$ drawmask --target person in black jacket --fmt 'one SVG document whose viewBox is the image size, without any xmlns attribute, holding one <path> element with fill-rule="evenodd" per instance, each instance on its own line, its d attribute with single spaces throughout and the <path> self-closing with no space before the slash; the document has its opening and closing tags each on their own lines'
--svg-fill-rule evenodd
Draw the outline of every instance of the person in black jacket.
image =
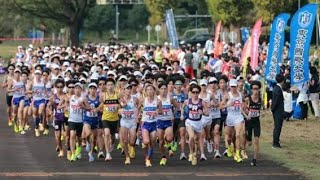
<svg viewBox="0 0 320 180">
<path fill-rule="evenodd" d="M 277 74 L 276 77 L 277 84 L 274 88 L 272 94 L 272 105 L 271 109 L 273 116 L 274 122 L 273 141 L 273 148 L 281 148 L 281 146 L 279 142 L 280 140 L 280 136 L 284 118 L 284 100 L 282 87 L 284 82 L 284 76 L 281 74 Z"/>
</svg>

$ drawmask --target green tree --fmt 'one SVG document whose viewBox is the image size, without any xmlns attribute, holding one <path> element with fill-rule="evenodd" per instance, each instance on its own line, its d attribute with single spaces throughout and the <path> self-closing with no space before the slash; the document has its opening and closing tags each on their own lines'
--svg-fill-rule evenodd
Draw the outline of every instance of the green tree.
<svg viewBox="0 0 320 180">
<path fill-rule="evenodd" d="M 148 23 L 148 19 L 150 15 L 150 14 L 147 10 L 147 9 L 146 5 L 133 5 L 132 9 L 129 11 L 127 20 L 127 24 L 129 28 L 134 30 L 137 31 L 138 31 L 144 28 Z"/>
<path fill-rule="evenodd" d="M 61 23 L 68 27 L 70 31 L 70 35 L 71 45 L 78 46 L 80 42 L 79 41 L 79 35 L 80 31 L 84 24 L 84 20 L 86 17 L 90 8 L 94 7 L 96 3 L 96 0 L 12 0 L 8 1 L 4 0 L 0 0 L 3 7 L 9 8 L 9 10 L 17 12 L 24 14 L 25 13 L 35 17 L 47 19 L 51 19 Z"/>
<path fill-rule="evenodd" d="M 298 9 L 298 1 L 286 0 L 276 0 L 278 1 L 270 0 L 253 0 L 253 3 L 255 7 L 256 15 L 258 17 L 262 17 L 264 23 L 267 24 L 271 24 L 274 18 L 279 14 L 284 12 L 286 13 L 290 13 L 292 16 Z M 308 3 L 308 0 L 300 0 L 300 3 L 301 7 Z"/>
<path fill-rule="evenodd" d="M 241 25 L 244 23 L 251 23 L 252 19 L 251 18 L 247 16 L 253 9 L 253 5 L 252 0 L 206 0 L 207 5 L 209 13 L 212 15 L 212 20 L 217 23 L 220 19 L 222 21 L 224 25 L 231 26 L 229 25 L 237 26 Z"/>
<path fill-rule="evenodd" d="M 161 23 L 163 20 L 165 11 L 168 9 L 172 8 L 174 10 L 177 6 L 179 3 L 179 1 L 171 0 L 145 0 L 145 3 L 149 12 L 150 12 L 149 22 L 151 25 L 155 25 Z"/>
<path fill-rule="evenodd" d="M 115 24 L 115 8 L 111 5 L 102 5 L 100 6 L 96 6 L 91 9 L 90 10 L 88 15 L 86 19 L 85 20 L 84 27 L 89 30 L 98 32 L 99 39 L 103 37 L 103 32 L 107 30 L 109 30 L 113 28 Z"/>
</svg>

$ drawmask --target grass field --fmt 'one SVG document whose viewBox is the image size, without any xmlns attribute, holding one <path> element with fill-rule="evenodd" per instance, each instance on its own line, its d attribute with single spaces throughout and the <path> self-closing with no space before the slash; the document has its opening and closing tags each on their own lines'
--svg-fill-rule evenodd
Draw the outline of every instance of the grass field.
<svg viewBox="0 0 320 180">
<path fill-rule="evenodd" d="M 272 149 L 273 120 L 271 112 L 265 112 L 261 120 L 261 125 L 262 131 L 260 143 L 261 143 L 260 152 L 264 155 L 273 160 L 277 161 L 287 167 L 291 169 L 299 172 L 303 174 L 307 177 L 311 179 L 320 179 L 320 150 L 320 143 L 319 139 L 320 135 L 320 119 L 316 119 L 311 117 L 306 121 L 294 121 L 284 122 L 281 136 L 280 140 L 281 140 L 282 149 Z"/>
</svg>

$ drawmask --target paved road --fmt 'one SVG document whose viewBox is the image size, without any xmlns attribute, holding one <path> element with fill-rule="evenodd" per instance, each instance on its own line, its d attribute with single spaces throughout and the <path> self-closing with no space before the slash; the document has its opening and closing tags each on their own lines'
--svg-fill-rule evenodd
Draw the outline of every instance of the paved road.
<svg viewBox="0 0 320 180">
<path fill-rule="evenodd" d="M 153 161 L 153 167 L 149 168 L 145 168 L 141 149 L 138 150 L 136 159 L 128 166 L 124 166 L 124 157 L 117 151 L 113 151 L 113 161 L 108 163 L 101 160 L 89 164 L 87 155 L 83 152 L 83 159 L 72 163 L 65 159 L 58 159 L 55 149 L 53 132 L 51 128 L 49 137 L 43 137 L 35 138 L 33 131 L 28 131 L 26 135 L 15 134 L 7 125 L 5 97 L 4 91 L 0 89 L 0 113 L 2 117 L 0 125 L 0 179 L 78 179 L 76 180 L 93 178 L 98 179 L 113 179 L 116 177 L 120 180 L 140 179 L 140 180 L 156 178 L 160 180 L 164 179 L 185 180 L 219 178 L 219 180 L 230 179 L 238 179 L 245 180 L 252 179 L 256 180 L 275 179 L 305 179 L 301 176 L 263 157 L 259 162 L 259 166 L 255 167 L 250 167 L 250 161 L 246 161 L 237 165 L 232 159 L 208 159 L 208 161 L 198 163 L 198 166 L 192 166 L 188 161 L 179 161 L 177 156 L 169 159 L 166 167 L 162 167 L 158 166 L 159 160 Z M 160 157 L 156 150 L 154 157 Z"/>
</svg>

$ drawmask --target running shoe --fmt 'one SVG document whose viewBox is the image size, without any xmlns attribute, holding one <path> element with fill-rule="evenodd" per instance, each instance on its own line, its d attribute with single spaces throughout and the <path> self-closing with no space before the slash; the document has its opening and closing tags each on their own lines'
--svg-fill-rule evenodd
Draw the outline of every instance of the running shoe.
<svg viewBox="0 0 320 180">
<path fill-rule="evenodd" d="M 220 155 L 219 151 L 215 151 L 214 158 L 221 158 L 221 153 Z"/>
<path fill-rule="evenodd" d="M 191 160 L 192 165 L 197 165 L 197 157 L 195 153 L 193 154 L 192 155 L 192 162 Z"/>
<path fill-rule="evenodd" d="M 106 161 L 111 161 L 112 159 L 111 155 L 109 154 L 111 153 L 107 153 L 105 160 Z"/>
<path fill-rule="evenodd" d="M 19 130 L 18 126 L 14 123 L 14 132 L 17 133 L 19 132 Z"/>
<path fill-rule="evenodd" d="M 44 131 L 44 127 L 42 123 L 39 123 L 39 129 L 40 131 Z"/>
<path fill-rule="evenodd" d="M 55 148 L 56 152 L 57 152 L 61 151 L 60 150 L 58 146 L 56 146 L 56 150 Z"/>
<path fill-rule="evenodd" d="M 188 159 L 189 162 L 192 162 L 192 158 L 193 158 L 192 154 L 189 154 Z"/>
<path fill-rule="evenodd" d="M 135 145 L 138 146 L 140 145 L 140 139 L 141 138 L 137 137 Z"/>
<path fill-rule="evenodd" d="M 171 145 L 171 149 L 174 151 L 177 151 L 178 145 L 178 143 L 177 142 L 173 142 L 173 145 Z"/>
<path fill-rule="evenodd" d="M 75 156 L 79 159 L 81 159 L 82 156 L 81 155 L 82 147 L 81 146 L 77 146 L 76 149 Z"/>
<path fill-rule="evenodd" d="M 152 167 L 152 166 L 151 162 L 148 158 L 145 163 L 146 167 Z"/>
<path fill-rule="evenodd" d="M 186 153 L 181 153 L 180 156 L 180 160 L 186 160 L 187 158 L 185 154 Z"/>
<path fill-rule="evenodd" d="M 63 141 L 64 141 L 64 136 L 62 134 L 60 140 Z"/>
<path fill-rule="evenodd" d="M 102 151 L 100 151 L 97 156 L 99 158 L 105 158 L 104 152 Z"/>
<path fill-rule="evenodd" d="M 62 150 L 60 150 L 58 156 L 59 157 L 63 157 L 64 155 L 64 151 Z"/>
<path fill-rule="evenodd" d="M 49 133 L 49 129 L 45 129 L 43 133 L 43 135 L 48 135 Z"/>
<path fill-rule="evenodd" d="M 38 137 L 40 136 L 40 132 L 39 129 L 35 129 L 35 136 Z"/>
<path fill-rule="evenodd" d="M 82 147 L 86 147 L 86 141 L 84 139 L 81 143 Z"/>
<path fill-rule="evenodd" d="M 89 162 L 93 162 L 95 160 L 93 155 L 90 151 L 88 154 L 89 158 Z"/>
<path fill-rule="evenodd" d="M 129 157 L 131 158 L 135 158 L 136 153 L 135 152 L 135 148 L 132 146 L 131 145 L 129 149 L 132 149 L 130 150 L 129 151 Z"/>
<path fill-rule="evenodd" d="M 203 154 L 201 154 L 200 161 L 206 161 L 207 159 L 205 155 Z"/>
<path fill-rule="evenodd" d="M 238 164 L 239 163 L 243 161 L 240 156 L 241 155 L 235 155 L 235 160 Z"/>
<path fill-rule="evenodd" d="M 23 129 L 23 127 L 21 126 L 20 127 L 19 125 L 18 130 L 20 133 Z"/>
<path fill-rule="evenodd" d="M 24 129 L 25 131 L 30 130 L 31 130 L 31 129 L 30 125 L 25 125 Z"/>
<path fill-rule="evenodd" d="M 142 145 L 142 149 L 146 148 L 146 146 L 143 142 Z"/>
<path fill-rule="evenodd" d="M 91 146 L 89 142 L 86 142 L 86 148 L 85 149 L 87 153 L 88 151 L 88 154 L 91 150 Z"/>
<path fill-rule="evenodd" d="M 70 150 L 68 151 L 67 152 L 67 158 L 70 162 L 71 160 L 72 154 Z"/>
<path fill-rule="evenodd" d="M 93 150 L 94 153 L 97 153 L 99 149 L 98 150 L 98 146 L 95 146 Z"/>
<path fill-rule="evenodd" d="M 211 141 L 207 141 L 207 151 L 210 153 L 214 152 L 213 151 L 213 146 L 211 145 L 213 145 Z"/>
<path fill-rule="evenodd" d="M 174 156 L 174 154 L 173 150 L 170 149 L 169 152 L 169 156 L 172 157 Z"/>
<path fill-rule="evenodd" d="M 70 159 L 71 162 L 75 162 L 77 158 L 73 153 Z"/>
<path fill-rule="evenodd" d="M 130 157 L 126 157 L 125 164 L 126 165 L 132 164 L 131 163 Z"/>
<path fill-rule="evenodd" d="M 171 146 L 171 143 L 166 143 L 165 146 L 168 150 Z"/>
<path fill-rule="evenodd" d="M 119 143 L 118 142 L 117 149 L 117 150 L 122 149 L 122 145 Z"/>
<path fill-rule="evenodd" d="M 11 127 L 13 125 L 12 120 L 8 119 L 8 126 Z"/>
<path fill-rule="evenodd" d="M 253 166 L 257 166 L 257 164 L 256 159 L 254 159 L 252 160 L 250 165 Z"/>
<path fill-rule="evenodd" d="M 21 130 L 20 134 L 23 135 L 27 133 L 23 130 Z"/>
<path fill-rule="evenodd" d="M 119 134 L 117 133 L 115 133 L 115 139 L 118 140 L 119 138 Z"/>
<path fill-rule="evenodd" d="M 242 159 L 248 159 L 248 156 L 245 150 L 241 150 L 241 155 Z"/>
<path fill-rule="evenodd" d="M 227 150 L 227 157 L 231 158 L 233 155 L 233 151 L 230 145 Z"/>
<path fill-rule="evenodd" d="M 160 162 L 160 166 L 165 166 L 167 161 L 167 158 L 162 158 Z"/>
</svg>

